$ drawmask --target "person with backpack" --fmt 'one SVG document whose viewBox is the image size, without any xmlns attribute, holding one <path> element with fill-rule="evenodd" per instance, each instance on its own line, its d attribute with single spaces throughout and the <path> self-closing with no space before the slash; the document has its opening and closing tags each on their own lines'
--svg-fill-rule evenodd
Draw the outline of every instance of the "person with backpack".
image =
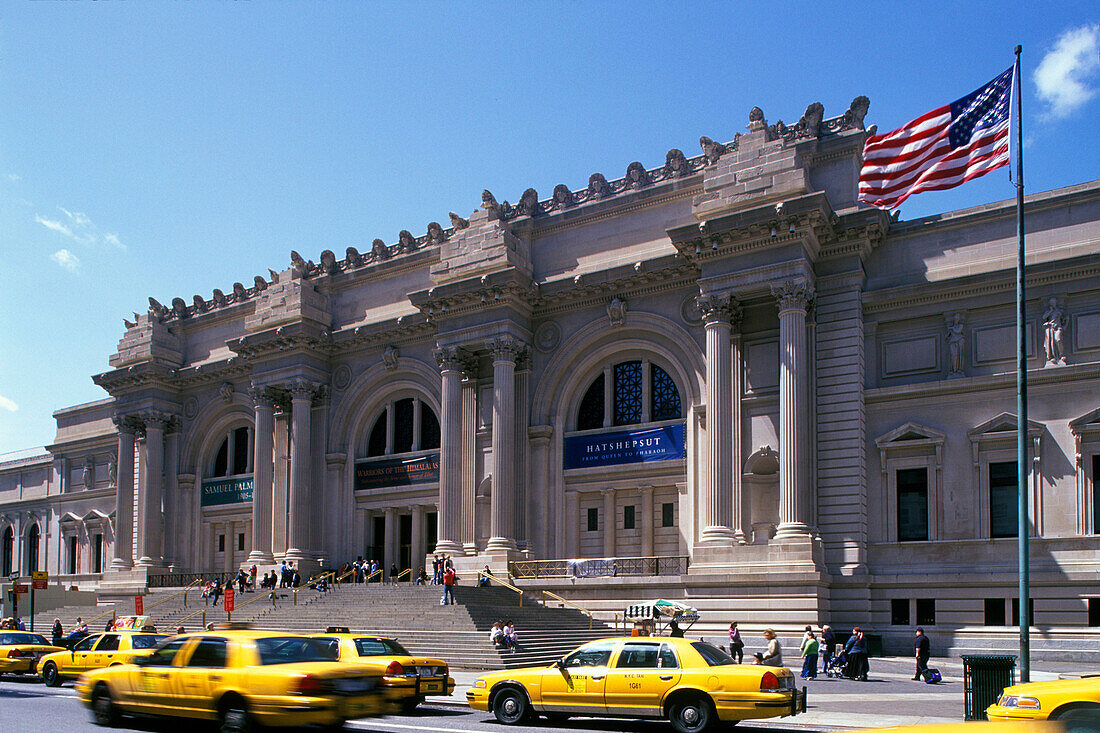
<svg viewBox="0 0 1100 733">
<path fill-rule="evenodd" d="M 913 680 L 915 681 L 922 680 L 924 671 L 927 669 L 930 656 L 930 640 L 924 633 L 923 628 L 917 627 L 914 643 L 916 670 Z"/>
</svg>

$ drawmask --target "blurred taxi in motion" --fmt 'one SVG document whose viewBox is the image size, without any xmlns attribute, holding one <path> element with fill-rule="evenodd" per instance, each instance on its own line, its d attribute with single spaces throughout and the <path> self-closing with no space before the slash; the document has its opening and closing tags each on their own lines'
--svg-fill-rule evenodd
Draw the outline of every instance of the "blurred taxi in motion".
<svg viewBox="0 0 1100 733">
<path fill-rule="evenodd" d="M 473 710 L 492 711 L 500 723 L 519 724 L 537 712 L 557 721 L 572 715 L 656 718 L 667 718 L 678 733 L 700 733 L 716 723 L 794 715 L 806 710 L 806 692 L 796 690 L 793 674 L 787 668 L 738 664 L 722 650 L 710 644 L 689 639 L 628 637 L 603 639 L 587 643 L 550 666 L 509 670 L 480 676 L 466 695 Z"/>
<path fill-rule="evenodd" d="M 344 662 L 377 664 L 383 673 L 383 684 L 389 691 L 389 699 L 401 705 L 403 711 L 410 712 L 425 700 L 425 695 L 452 695 L 455 684 L 454 679 L 450 677 L 447 663 L 439 659 L 413 656 L 395 640 L 368 634 L 350 633 L 346 627 L 328 627 L 325 634 L 311 637 L 330 648 L 337 659 Z"/>
<path fill-rule="evenodd" d="M 75 685 L 81 701 L 91 709 L 98 725 L 116 725 L 121 714 L 132 713 L 218 721 L 221 733 L 246 733 L 260 726 L 293 726 L 317 724 L 336 729 L 349 720 L 388 712 L 379 674 L 371 668 L 332 661 L 329 650 L 308 637 L 280 632 L 232 629 L 171 637 L 149 655 L 137 659 L 132 663 L 85 673 Z"/>
<path fill-rule="evenodd" d="M 128 663 L 138 657 L 147 655 L 162 641 L 170 637 L 166 635 L 136 630 L 121 630 L 89 636 L 77 643 L 72 650 L 57 651 L 39 659 L 39 670 L 46 685 L 53 687 L 60 686 L 66 679 L 75 679 L 85 672 L 99 668 Z"/>
<path fill-rule="evenodd" d="M 985 710 L 990 721 L 1046 720 L 1063 720 L 1090 725 L 1095 730 L 1100 730 L 1100 677 L 1085 677 L 1078 679 L 1065 679 L 1018 684 L 1005 688 L 997 702 Z"/>
<path fill-rule="evenodd" d="M 63 651 L 63 647 L 59 647 L 52 644 L 40 634 L 18 631 L 0 631 L 0 674 L 36 674 L 37 663 L 42 656 L 54 652 Z"/>
</svg>

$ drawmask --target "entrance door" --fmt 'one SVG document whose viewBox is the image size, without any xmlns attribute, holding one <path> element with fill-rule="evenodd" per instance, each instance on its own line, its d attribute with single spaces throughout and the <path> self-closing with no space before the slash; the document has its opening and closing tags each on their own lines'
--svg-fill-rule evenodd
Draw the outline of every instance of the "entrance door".
<svg viewBox="0 0 1100 733">
<path fill-rule="evenodd" d="M 385 529 L 385 517 L 382 515 L 372 517 L 372 523 L 371 544 L 368 548 L 367 560 L 376 560 L 381 567 L 384 557 Z"/>
<path fill-rule="evenodd" d="M 407 514 L 399 515 L 398 534 L 398 556 L 397 563 L 399 570 L 410 568 L 411 564 L 412 549 L 411 545 L 412 539 L 412 516 Z"/>
</svg>

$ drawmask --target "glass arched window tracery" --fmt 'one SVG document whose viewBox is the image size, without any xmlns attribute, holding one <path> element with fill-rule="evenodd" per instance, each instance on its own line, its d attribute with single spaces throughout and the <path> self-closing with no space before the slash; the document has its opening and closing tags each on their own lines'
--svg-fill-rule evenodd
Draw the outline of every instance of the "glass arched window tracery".
<svg viewBox="0 0 1100 733">
<path fill-rule="evenodd" d="M 38 570 L 39 560 L 40 531 L 37 523 L 31 525 L 27 539 L 27 572 L 29 573 Z"/>
<path fill-rule="evenodd" d="M 367 457 L 373 457 L 412 452 L 422 450 L 434 450 L 440 448 L 440 425 L 434 412 L 429 405 L 420 399 L 410 397 L 396 400 L 388 404 L 375 421 L 368 438 Z"/>
<path fill-rule="evenodd" d="M 606 367 L 592 382 L 582 398 L 578 411 L 576 430 L 583 430 L 677 419 L 681 419 L 683 414 L 681 397 L 674 381 L 661 366 L 643 360 L 629 360 Z"/>
<path fill-rule="evenodd" d="M 242 426 L 229 431 L 221 443 L 215 454 L 212 469 L 211 478 L 219 478 L 252 474 L 253 446 L 253 432 L 250 426 Z"/>
<path fill-rule="evenodd" d="M 0 568 L 3 572 L 3 576 L 6 577 L 12 573 L 12 567 L 14 547 L 14 534 L 13 529 L 9 526 L 4 530 L 2 545 L 2 561 L 0 561 Z"/>
</svg>

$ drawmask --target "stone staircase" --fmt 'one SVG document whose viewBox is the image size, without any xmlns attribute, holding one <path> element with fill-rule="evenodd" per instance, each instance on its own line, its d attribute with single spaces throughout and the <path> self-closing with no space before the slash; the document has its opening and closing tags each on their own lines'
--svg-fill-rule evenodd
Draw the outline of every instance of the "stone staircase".
<svg viewBox="0 0 1100 733">
<path fill-rule="evenodd" d="M 267 628 L 303 633 L 321 632 L 332 624 L 395 638 L 413 654 L 440 657 L 454 669 L 487 670 L 549 663 L 587 641 L 615 634 L 613 630 L 597 620 L 591 624 L 587 615 L 574 609 L 533 604 L 530 592 L 521 607 L 516 593 L 499 586 L 480 588 L 461 586 L 455 588 L 456 605 L 440 606 L 441 586 L 419 586 L 403 583 L 395 587 L 376 584 L 344 584 L 322 593 L 306 588 L 299 589 L 297 606 L 290 589 L 277 589 L 274 607 L 266 593 L 237 594 L 232 620 Z M 153 589 L 144 598 L 146 612 L 161 632 L 172 633 L 181 622 L 189 632 L 201 629 L 204 609 L 206 622 L 222 623 L 228 619 L 223 605 L 207 606 L 197 591 L 188 592 L 186 605 L 178 589 Z M 110 610 L 110 606 L 74 607 L 59 608 L 36 616 L 36 627 L 48 631 L 55 616 L 61 618 L 67 633 L 78 615 L 86 619 Z M 510 618 L 516 626 L 520 642 L 517 652 L 503 652 L 492 647 L 487 636 L 493 622 Z M 116 604 L 119 616 L 133 612 L 131 602 Z"/>
</svg>

